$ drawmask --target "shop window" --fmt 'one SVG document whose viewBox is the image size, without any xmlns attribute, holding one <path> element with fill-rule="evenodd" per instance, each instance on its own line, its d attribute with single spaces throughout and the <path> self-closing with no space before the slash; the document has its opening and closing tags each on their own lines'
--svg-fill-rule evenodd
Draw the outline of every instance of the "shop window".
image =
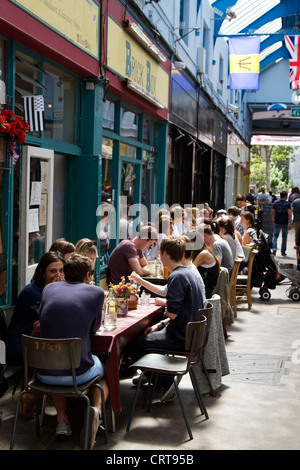
<svg viewBox="0 0 300 470">
<path fill-rule="evenodd" d="M 137 140 L 138 138 L 138 115 L 127 109 L 122 107 L 121 109 L 121 113 L 120 120 L 121 124 L 120 135 L 124 137 L 126 137 Z"/>
<path fill-rule="evenodd" d="M 143 122 L 143 143 L 152 146 L 154 146 L 154 123 L 153 121 L 148 119 L 144 119 Z"/>
<path fill-rule="evenodd" d="M 156 185 L 157 163 L 157 155 L 152 152 L 143 150 L 143 157 L 142 190 L 142 204 L 146 206 L 148 211 L 149 217 L 151 214 L 151 204 L 155 204 L 156 200 Z"/>
<path fill-rule="evenodd" d="M 112 175 L 112 166 L 113 144 L 113 140 L 108 138 L 104 137 L 102 141 L 102 203 L 107 201 L 111 202 L 111 197 Z"/>
<path fill-rule="evenodd" d="M 125 144 L 126 143 L 121 143 L 120 146 L 120 156 L 123 157 L 135 159 L 137 158 L 137 148 L 131 145 Z"/>
<path fill-rule="evenodd" d="M 46 88 L 44 96 L 45 100 L 45 128 L 44 137 L 75 144 L 77 140 L 77 95 L 78 79 L 48 63 L 44 66 L 46 71 L 45 82 Z"/>
<path fill-rule="evenodd" d="M 103 103 L 103 128 L 106 129 L 113 131 L 114 130 L 115 110 L 114 102 L 107 100 Z"/>
</svg>

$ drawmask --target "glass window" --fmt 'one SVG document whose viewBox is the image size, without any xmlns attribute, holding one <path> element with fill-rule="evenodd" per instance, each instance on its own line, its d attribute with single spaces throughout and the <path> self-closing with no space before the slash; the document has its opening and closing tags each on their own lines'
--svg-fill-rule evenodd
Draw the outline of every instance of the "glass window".
<svg viewBox="0 0 300 470">
<path fill-rule="evenodd" d="M 155 194 L 156 196 L 156 179 L 157 159 L 157 155 L 152 152 L 148 151 L 143 151 L 143 164 L 142 187 L 142 203 L 146 206 L 148 210 L 148 214 L 151 214 L 151 204 L 154 204 L 156 201 Z"/>
<path fill-rule="evenodd" d="M 122 107 L 121 110 L 121 127 L 120 134 L 121 136 L 131 138 L 137 140 L 138 138 L 138 115 L 127 109 Z"/>
<path fill-rule="evenodd" d="M 103 104 L 103 128 L 106 129 L 113 131 L 114 129 L 115 109 L 114 102 L 112 102 L 108 100 L 106 100 Z"/>
<path fill-rule="evenodd" d="M 135 203 L 136 185 L 137 184 L 136 177 L 136 165 L 131 163 L 124 162 L 122 163 L 121 178 L 121 195 L 127 197 L 127 205 L 131 205 Z"/>
<path fill-rule="evenodd" d="M 146 144 L 153 146 L 154 146 L 154 122 L 148 119 L 144 119 L 143 124 L 143 143 Z"/>
<path fill-rule="evenodd" d="M 77 110 L 77 90 L 78 80 L 67 73 L 57 68 L 50 64 L 46 64 L 45 69 L 47 73 L 45 77 L 45 84 L 46 88 L 44 96 L 45 100 L 45 129 L 44 136 L 56 140 L 76 144 L 77 136 L 76 130 Z"/>
<path fill-rule="evenodd" d="M 102 202 L 111 201 L 111 197 L 112 175 L 112 166 L 113 144 L 113 140 L 105 137 L 102 140 Z"/>
<path fill-rule="evenodd" d="M 120 156 L 130 158 L 136 159 L 137 157 L 137 151 L 136 147 L 126 144 L 122 143 L 120 145 Z"/>
</svg>

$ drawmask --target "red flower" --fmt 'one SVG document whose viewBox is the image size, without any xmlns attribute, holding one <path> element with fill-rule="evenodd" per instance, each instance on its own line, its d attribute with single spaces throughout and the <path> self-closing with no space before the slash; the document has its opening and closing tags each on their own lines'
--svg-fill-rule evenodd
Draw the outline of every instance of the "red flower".
<svg viewBox="0 0 300 470">
<path fill-rule="evenodd" d="M 29 124 L 20 117 L 15 116 L 14 112 L 10 110 L 2 109 L 0 112 L 0 133 L 5 134 L 4 138 L 10 142 L 18 143 L 19 144 L 23 144 L 26 140 L 26 133 L 29 129 Z"/>
</svg>

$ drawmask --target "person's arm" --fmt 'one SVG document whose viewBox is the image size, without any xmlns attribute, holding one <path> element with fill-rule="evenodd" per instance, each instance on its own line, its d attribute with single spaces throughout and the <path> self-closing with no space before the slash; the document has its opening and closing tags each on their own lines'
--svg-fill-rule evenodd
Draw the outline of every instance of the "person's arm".
<svg viewBox="0 0 300 470">
<path fill-rule="evenodd" d="M 274 208 L 272 208 L 271 211 L 271 217 L 274 224 L 275 222 L 275 214 L 276 212 Z"/>
<path fill-rule="evenodd" d="M 138 283 L 155 294 L 160 295 L 166 295 L 166 291 L 165 286 L 162 286 L 156 285 L 144 279 L 139 275 L 135 272 L 132 272 L 129 278 L 136 281 Z"/>
<path fill-rule="evenodd" d="M 293 227 L 292 226 L 292 220 L 293 208 L 289 208 L 288 211 L 288 218 L 289 228 Z"/>
<path fill-rule="evenodd" d="M 147 265 L 145 267 L 141 266 L 141 265 L 138 258 L 134 257 L 135 258 L 129 258 L 128 261 L 132 269 L 132 271 L 134 271 L 141 276 L 144 276 L 149 274 L 149 267 L 147 262 Z"/>
<path fill-rule="evenodd" d="M 201 265 L 211 264 L 214 260 L 213 256 L 208 252 L 205 250 L 198 254 L 193 262 L 193 264 L 197 267 Z"/>
</svg>

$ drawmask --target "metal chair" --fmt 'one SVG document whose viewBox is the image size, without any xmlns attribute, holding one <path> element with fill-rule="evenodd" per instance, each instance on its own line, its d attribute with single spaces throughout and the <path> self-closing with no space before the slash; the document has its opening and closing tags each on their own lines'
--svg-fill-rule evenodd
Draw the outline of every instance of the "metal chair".
<svg viewBox="0 0 300 470">
<path fill-rule="evenodd" d="M 22 343 L 24 362 L 24 388 L 19 395 L 17 401 L 14 421 L 11 438 L 10 449 L 12 450 L 14 446 L 16 430 L 21 400 L 22 395 L 26 392 L 35 393 L 36 434 L 40 437 L 40 423 L 38 405 L 38 396 L 42 395 L 43 398 L 49 395 L 58 395 L 66 397 L 76 398 L 80 397 L 84 399 L 86 403 L 85 417 L 86 425 L 84 443 L 84 450 L 86 450 L 88 441 L 90 400 L 87 395 L 91 388 L 95 386 L 100 390 L 102 401 L 102 412 L 103 426 L 99 426 L 104 430 L 106 444 L 108 442 L 106 414 L 103 389 L 98 383 L 102 377 L 98 376 L 83 384 L 77 385 L 76 370 L 80 365 L 81 361 L 81 356 L 82 342 L 80 338 L 56 339 L 51 339 L 39 338 L 22 335 Z M 49 385 L 40 381 L 37 376 L 37 370 L 71 370 L 73 381 L 73 386 L 63 386 Z M 30 368 L 34 370 L 34 375 L 31 380 L 28 372 Z M 43 405 L 41 414 L 43 414 Z"/>
<path fill-rule="evenodd" d="M 158 376 L 162 376 L 172 377 L 175 389 L 190 439 L 193 439 L 193 437 L 184 407 L 182 398 L 178 387 L 177 376 L 182 376 L 189 373 L 201 413 L 208 419 L 208 414 L 202 398 L 201 392 L 194 374 L 193 367 L 200 359 L 200 355 L 205 343 L 206 335 L 205 336 L 207 320 L 206 317 L 202 315 L 199 321 L 187 323 L 185 342 L 186 352 L 170 351 L 165 351 L 161 350 L 154 353 L 150 353 L 145 355 L 138 360 L 131 366 L 141 370 L 133 403 L 130 413 L 127 426 L 125 431 L 129 432 L 131 425 L 134 412 L 143 377 L 146 373 L 150 377 L 149 386 L 152 386 L 152 390 L 155 389 Z M 150 401 L 153 399 L 151 395 Z"/>
<path fill-rule="evenodd" d="M 258 250 L 254 249 L 252 249 L 250 255 L 249 254 L 248 267 L 248 273 L 245 275 L 239 275 L 237 276 L 236 285 L 236 301 L 247 299 L 248 306 L 249 310 L 252 306 L 251 288 L 251 281 L 253 265 L 256 254 L 257 256 Z"/>
</svg>

